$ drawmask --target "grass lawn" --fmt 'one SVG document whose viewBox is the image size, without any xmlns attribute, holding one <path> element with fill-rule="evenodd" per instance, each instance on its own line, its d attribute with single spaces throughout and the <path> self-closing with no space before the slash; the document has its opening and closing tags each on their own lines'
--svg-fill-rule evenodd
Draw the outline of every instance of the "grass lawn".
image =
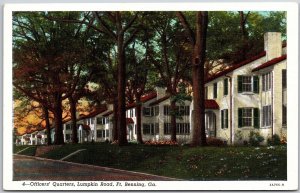
<svg viewBox="0 0 300 193">
<path fill-rule="evenodd" d="M 36 151 L 36 146 L 27 145 L 21 146 L 15 146 L 14 144 L 13 148 L 13 152 L 14 154 L 17 153 L 21 155 L 23 155 L 34 156 Z M 22 151 L 23 150 L 25 151 Z M 21 151 L 23 152 L 20 152 Z M 19 152 L 21 153 L 18 153 Z"/>
<path fill-rule="evenodd" d="M 96 165 L 142 172 L 189 180 L 287 180 L 287 163 L 286 146 L 262 147 L 207 147 L 203 148 L 199 147 L 194 148 L 182 146 L 158 146 L 136 145 L 134 144 L 123 147 L 102 143 L 96 143 L 92 144 L 80 144 L 74 145 L 68 144 L 47 153 L 41 156 L 46 158 L 59 159 L 79 149 L 87 149 L 71 157 L 66 161 Z"/>
</svg>

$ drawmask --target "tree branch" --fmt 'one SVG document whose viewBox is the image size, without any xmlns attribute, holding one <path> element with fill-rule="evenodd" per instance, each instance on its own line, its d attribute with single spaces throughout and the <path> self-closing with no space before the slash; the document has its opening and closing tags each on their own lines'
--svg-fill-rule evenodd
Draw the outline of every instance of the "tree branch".
<svg viewBox="0 0 300 193">
<path fill-rule="evenodd" d="M 180 11 L 178 12 L 176 12 L 176 14 L 181 23 L 185 29 L 186 35 L 187 33 L 188 38 L 193 46 L 194 44 L 195 46 L 196 41 L 195 43 L 195 35 L 189 24 L 186 19 L 186 18 L 182 12 Z"/>
</svg>

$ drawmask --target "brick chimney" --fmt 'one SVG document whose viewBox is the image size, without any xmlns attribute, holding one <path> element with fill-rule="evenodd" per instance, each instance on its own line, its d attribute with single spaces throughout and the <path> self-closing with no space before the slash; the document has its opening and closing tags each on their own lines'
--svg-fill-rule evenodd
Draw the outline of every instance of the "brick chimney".
<svg viewBox="0 0 300 193">
<path fill-rule="evenodd" d="M 268 32 L 264 34 L 264 48 L 266 52 L 266 61 L 268 61 L 281 56 L 282 54 L 282 46 L 281 33 L 277 32 Z"/>
</svg>

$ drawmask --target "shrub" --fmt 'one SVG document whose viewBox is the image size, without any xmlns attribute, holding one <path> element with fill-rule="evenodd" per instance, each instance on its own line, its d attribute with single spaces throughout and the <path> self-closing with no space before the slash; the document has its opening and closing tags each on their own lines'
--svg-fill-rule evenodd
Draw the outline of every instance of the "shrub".
<svg viewBox="0 0 300 193">
<path fill-rule="evenodd" d="M 281 141 L 279 142 L 282 144 L 286 144 L 287 142 L 287 141 L 286 137 L 282 137 Z"/>
<path fill-rule="evenodd" d="M 264 136 L 263 138 L 258 132 L 255 132 L 251 131 L 249 137 L 249 144 L 252 146 L 259 146 L 261 142 L 265 141 L 264 140 Z"/>
<path fill-rule="evenodd" d="M 281 143 L 280 137 L 276 134 L 275 135 L 274 134 L 272 138 L 268 138 L 267 140 L 267 144 L 270 145 L 280 145 Z"/>
<path fill-rule="evenodd" d="M 225 146 L 226 144 L 220 139 L 219 139 L 212 137 L 208 137 L 206 141 L 207 141 L 207 145 L 210 146 Z"/>
<path fill-rule="evenodd" d="M 178 145 L 178 142 L 174 141 L 145 141 L 144 144 L 147 145 Z"/>
</svg>

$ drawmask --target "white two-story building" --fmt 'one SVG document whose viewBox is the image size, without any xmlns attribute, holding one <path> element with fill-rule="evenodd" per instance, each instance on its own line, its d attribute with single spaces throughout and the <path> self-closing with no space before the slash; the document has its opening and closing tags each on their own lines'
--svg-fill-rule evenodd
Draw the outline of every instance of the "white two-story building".
<svg viewBox="0 0 300 193">
<path fill-rule="evenodd" d="M 230 144 L 240 143 L 249 139 L 249 135 L 251 131 L 257 132 L 265 138 L 270 138 L 275 134 L 279 135 L 282 139 L 287 139 L 286 116 L 286 108 L 287 104 L 286 95 L 286 69 L 287 65 L 286 54 L 286 47 L 282 45 L 281 34 L 274 32 L 269 32 L 264 35 L 264 41 L 265 51 L 260 54 L 238 64 L 235 64 L 223 71 L 210 77 L 206 81 L 206 98 L 213 100 L 219 105 L 219 110 L 206 110 L 206 125 L 210 125 L 214 128 L 216 137 L 224 139 Z"/>
</svg>

